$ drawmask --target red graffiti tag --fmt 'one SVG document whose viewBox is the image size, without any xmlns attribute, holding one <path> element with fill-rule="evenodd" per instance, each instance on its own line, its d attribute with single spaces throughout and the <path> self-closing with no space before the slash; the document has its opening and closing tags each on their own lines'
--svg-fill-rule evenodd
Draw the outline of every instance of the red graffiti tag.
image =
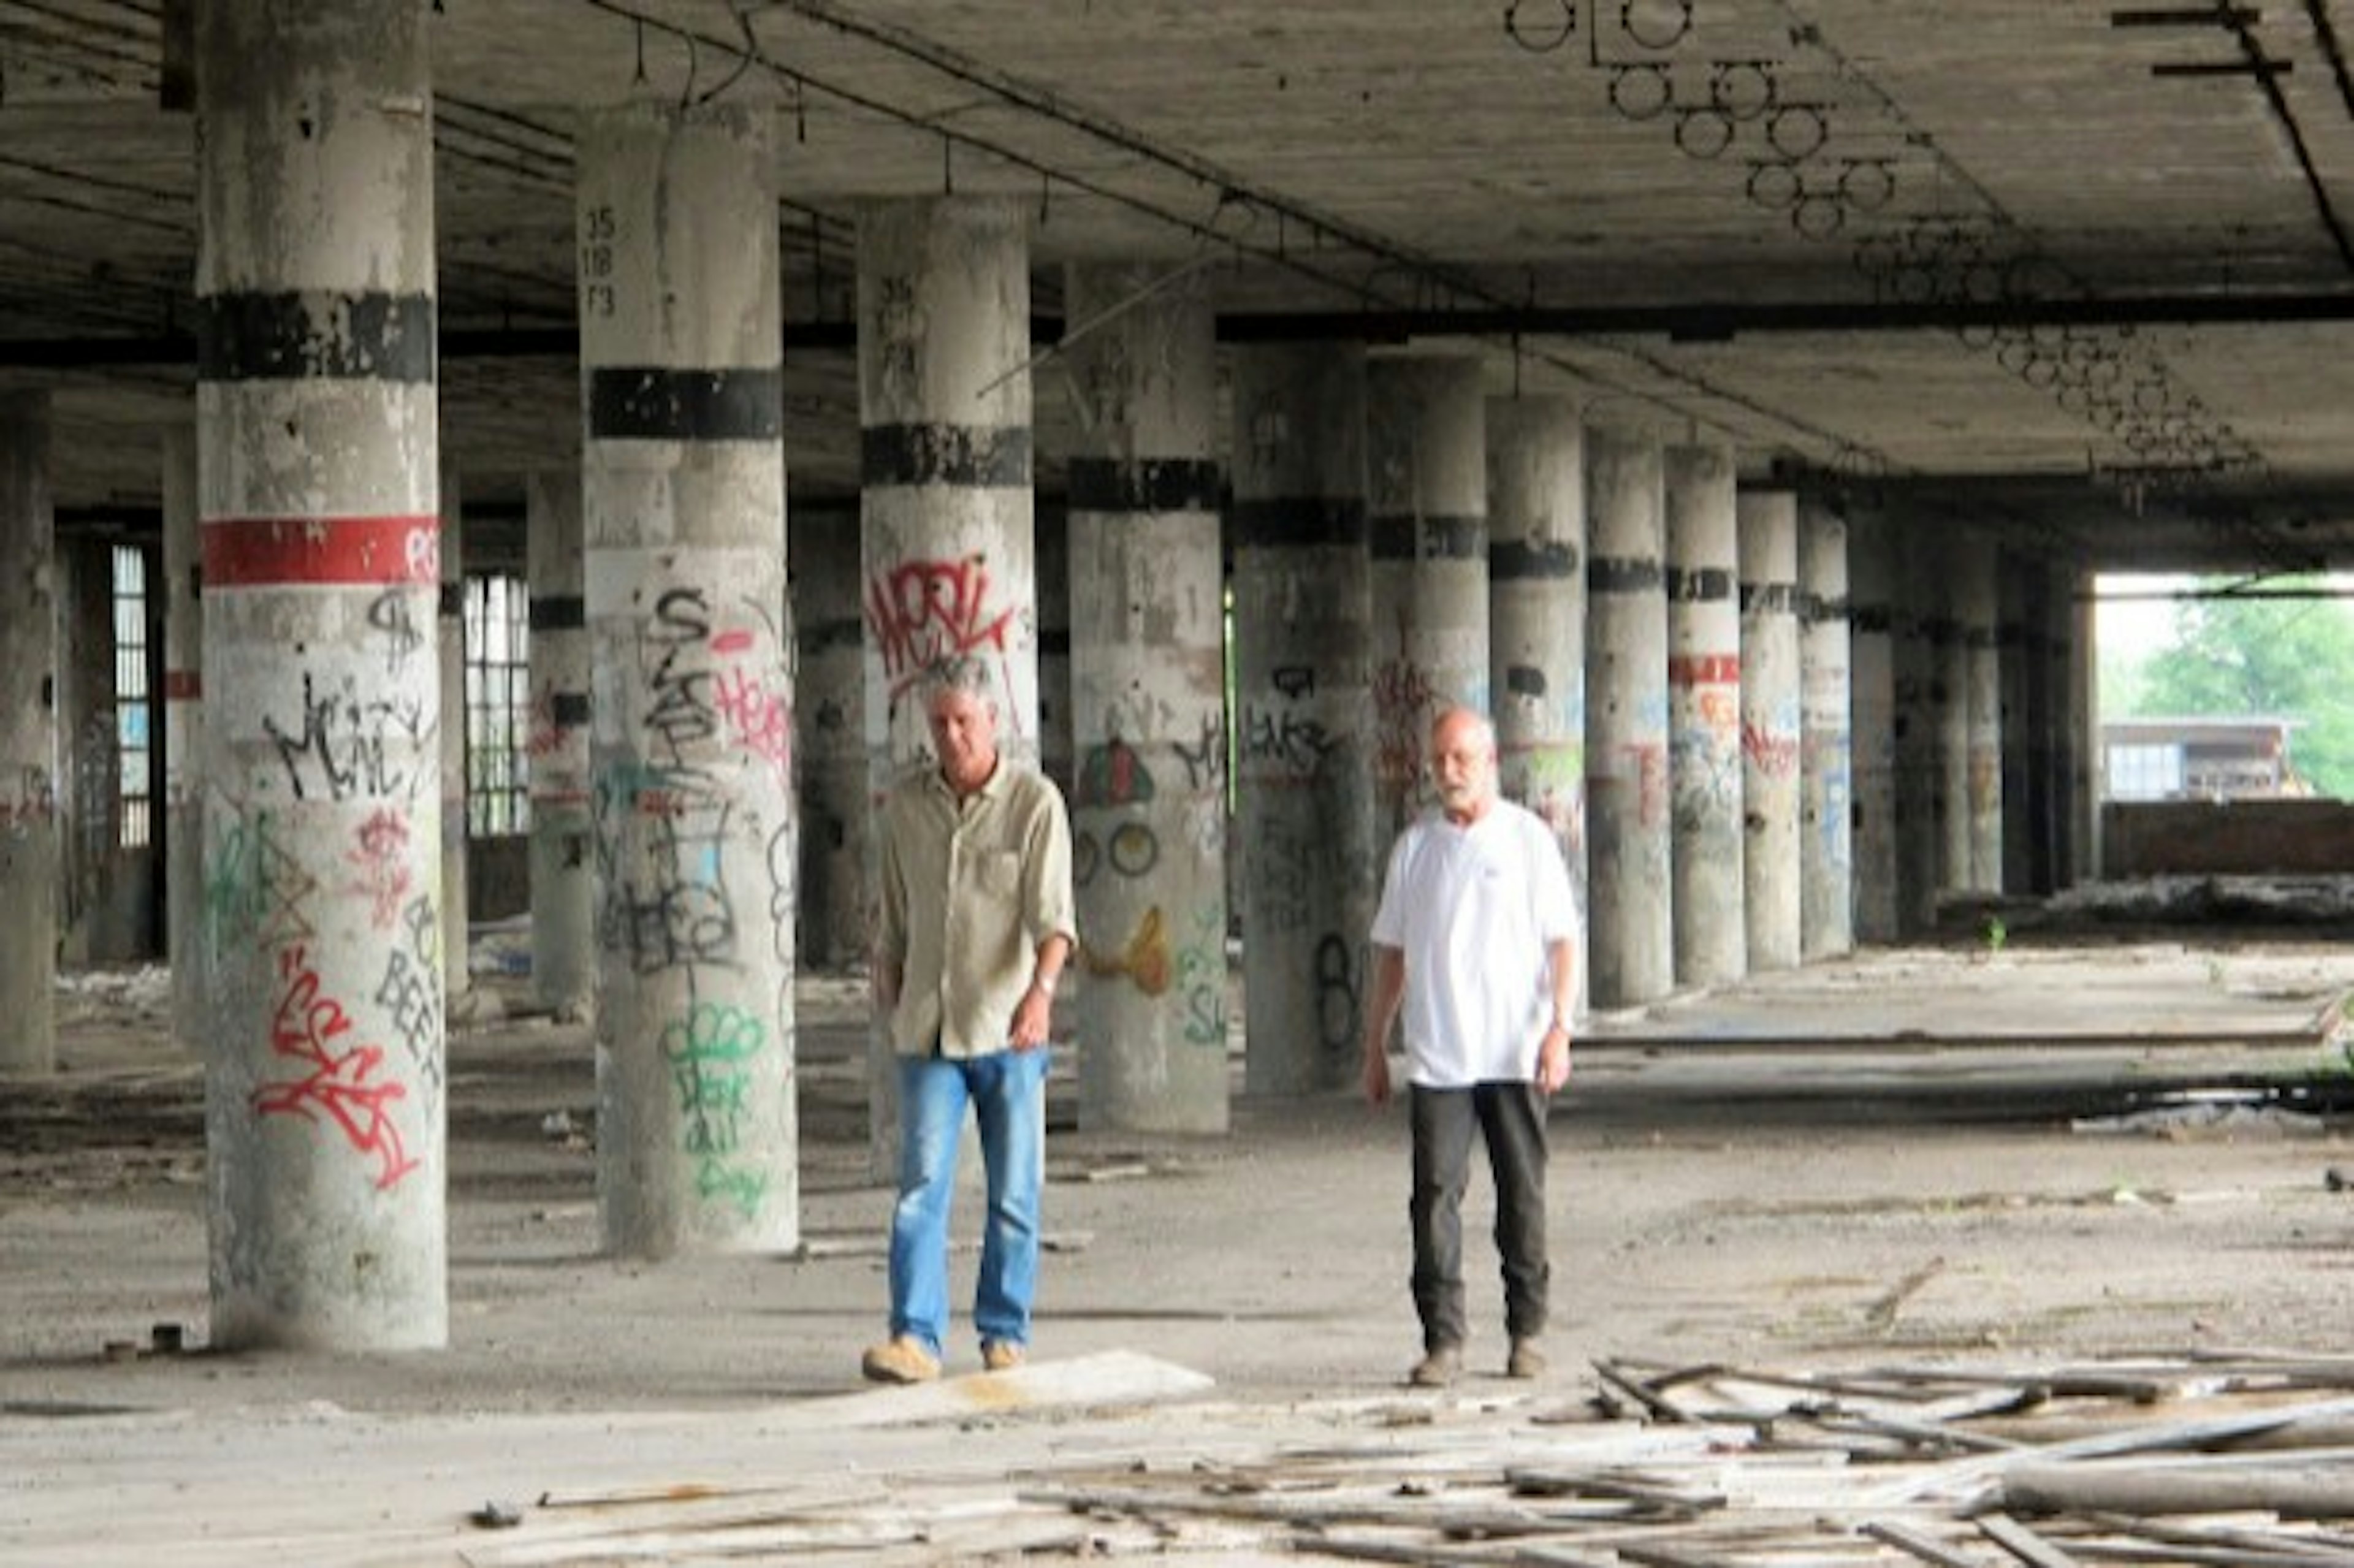
<svg viewBox="0 0 2354 1568">
<path fill-rule="evenodd" d="M 1762 775 L 1771 778 L 1789 777 L 1797 772 L 1799 761 L 1797 738 L 1794 736 L 1769 730 L 1752 722 L 1742 726 L 1742 750 Z"/>
<path fill-rule="evenodd" d="M 389 810 L 379 810 L 358 830 L 358 848 L 346 855 L 347 860 L 361 870 L 355 890 L 366 894 L 371 899 L 371 924 L 379 930 L 391 929 L 411 885 L 410 870 L 401 859 L 409 841 L 408 824 L 404 817 Z"/>
<path fill-rule="evenodd" d="M 264 1084 L 250 1096 L 253 1107 L 260 1115 L 293 1114 L 313 1120 L 322 1112 L 340 1128 L 353 1148 L 378 1159 L 377 1189 L 389 1189 L 416 1167 L 387 1107 L 408 1094 L 405 1085 L 374 1081 L 386 1054 L 379 1045 L 361 1045 L 336 1054 L 329 1045 L 353 1027 L 340 1002 L 320 995 L 320 976 L 307 966 L 304 948 L 300 944 L 281 951 L 279 966 L 286 985 L 273 1024 L 271 1048 L 277 1054 L 310 1064 L 313 1070 L 301 1079 Z"/>
<path fill-rule="evenodd" d="M 755 677 L 739 669 L 721 672 L 714 684 L 714 705 L 748 751 L 767 761 L 790 788 L 791 770 L 791 716 L 789 709 Z"/>
<path fill-rule="evenodd" d="M 1002 654 L 1014 611 L 1011 607 L 991 612 L 988 605 L 991 578 L 981 556 L 972 556 L 959 561 L 906 561 L 877 575 L 869 582 L 866 609 L 870 629 L 881 649 L 895 697 L 925 671 L 950 658 L 989 646 Z"/>
</svg>

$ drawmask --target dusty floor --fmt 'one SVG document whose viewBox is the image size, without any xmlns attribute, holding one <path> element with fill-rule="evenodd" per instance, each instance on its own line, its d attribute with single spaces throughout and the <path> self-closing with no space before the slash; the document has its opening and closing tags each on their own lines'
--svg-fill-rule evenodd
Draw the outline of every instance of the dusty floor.
<svg viewBox="0 0 2354 1568">
<path fill-rule="evenodd" d="M 1500 1310 L 1477 1184 L 1470 1220 L 1475 1375 L 1437 1401 L 1454 1412 L 1578 1402 L 1597 1356 L 1797 1366 L 2041 1360 L 2253 1347 L 2336 1353 L 2354 1304 L 2354 1164 L 2338 1001 L 2354 988 L 2354 952 L 2337 932 L 2030 938 L 1878 954 L 1596 1023 L 1554 1119 L 1554 1369 L 1536 1389 L 1500 1380 Z M 801 984 L 805 1255 L 624 1263 L 599 1257 L 588 1127 L 595 1094 L 586 1031 L 518 1015 L 451 1039 L 451 1346 L 432 1355 L 335 1358 L 207 1354 L 199 1068 L 165 1047 L 157 976 L 72 977 L 60 992 L 62 1073 L 0 1091 L 0 1563 L 465 1562 L 463 1512 L 489 1496 L 767 1472 L 872 1478 L 899 1466 L 1017 1465 L 1060 1443 L 1140 1446 L 1201 1432 L 1202 1416 L 1145 1406 L 1108 1428 L 992 1421 L 984 1459 L 957 1423 L 847 1438 L 821 1397 L 856 1392 L 856 1351 L 881 1329 L 886 1192 L 866 1178 L 854 981 L 811 976 Z M 1186 1140 L 1076 1132 L 1058 1075 L 1037 1354 L 1044 1364 L 1129 1351 L 1206 1375 L 1232 1431 L 1394 1394 L 1417 1338 L 1405 1290 L 1405 1125 L 1348 1098 L 1238 1103 L 1231 1137 Z M 189 1354 L 148 1353 L 158 1325 L 184 1332 Z M 675 1442 L 644 1435 L 676 1414 L 701 1436 Z M 949 1370 L 971 1371 L 975 1348 L 960 1334 Z M 485 974 L 478 984 L 519 1000 L 517 981 Z"/>
</svg>

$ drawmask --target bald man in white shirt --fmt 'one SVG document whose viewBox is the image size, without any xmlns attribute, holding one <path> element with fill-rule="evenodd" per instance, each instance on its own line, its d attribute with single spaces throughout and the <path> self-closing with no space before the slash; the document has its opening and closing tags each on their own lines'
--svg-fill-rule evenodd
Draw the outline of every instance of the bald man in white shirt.
<svg viewBox="0 0 2354 1568">
<path fill-rule="evenodd" d="M 1375 1106 L 1393 1097 L 1387 1041 L 1403 1015 L 1413 1139 L 1413 1294 L 1424 1333 L 1424 1354 L 1407 1374 L 1411 1385 L 1442 1388 L 1460 1374 L 1466 1337 L 1460 1213 L 1474 1129 L 1483 1137 L 1497 1192 L 1496 1237 L 1502 1262 L 1510 1377 L 1541 1375 L 1549 1284 L 1545 1192 L 1548 1098 L 1567 1082 L 1575 993 L 1576 909 L 1558 840 L 1539 817 L 1499 795 L 1496 733 L 1484 715 L 1458 706 L 1438 715 L 1430 733 L 1430 767 L 1439 802 L 1402 832 L 1392 852 L 1373 931 L 1373 979 L 1363 1044 L 1363 1088 Z"/>
</svg>

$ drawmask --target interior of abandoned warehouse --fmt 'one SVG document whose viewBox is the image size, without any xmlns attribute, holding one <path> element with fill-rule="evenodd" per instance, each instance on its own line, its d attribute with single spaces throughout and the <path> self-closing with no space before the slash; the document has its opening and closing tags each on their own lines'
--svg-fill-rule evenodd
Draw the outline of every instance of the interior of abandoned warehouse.
<svg viewBox="0 0 2354 1568">
<path fill-rule="evenodd" d="M 1450 1491 L 1359 1475 L 1336 1517 L 1112 1495 L 1105 1476 L 1214 1455 L 1285 1490 L 1317 1448 L 1609 1441 L 1617 1500 L 1668 1426 L 1767 1428 L 1829 1367 L 1887 1452 L 1981 1488 L 2050 1432 L 1964 1430 L 1962 1377 L 2037 1410 L 2088 1391 L 2270 1405 L 2342 1386 L 2345 909 L 2354 816 L 2329 799 L 2110 799 L 2094 584 L 2125 571 L 2327 599 L 2354 547 L 2354 92 L 2333 4 L 2163 8 L 1772 0 L 1144 6 L 813 0 L 0 0 L 0 1553 L 37 1561 L 607 1561 L 560 1499 L 669 1508 L 631 1551 L 702 1562 L 738 1541 L 921 1561 L 1052 1551 L 1169 1550 L 1459 1559 L 1393 1537 Z M 866 993 L 877 794 L 928 757 L 917 683 L 967 655 L 988 667 L 1014 765 L 1042 768 L 1069 801 L 1081 942 L 1056 1011 L 1041 1353 L 1017 1376 L 856 1393 L 856 1351 L 880 1319 L 896 1113 Z M 1473 1281 L 1479 1375 L 1409 1404 L 1405 1129 L 1356 1101 L 1369 930 L 1385 845 L 1426 800 L 1425 736 L 1450 704 L 1493 716 L 1506 789 L 1551 828 L 1584 916 L 1575 1073 L 1550 1112 L 1560 1298 L 1548 1375 L 1502 1379 L 1494 1278 Z M 1908 1493 L 1906 1522 L 1798 1547 L 1745 1513 L 1752 1546 L 1787 1561 L 1977 1561 Z M 272 1489 L 271 1461 L 381 1489 L 374 1515 Z M 1584 1561 L 1700 1561 L 1619 1542 Z M 780 1518 L 822 1495 L 832 1537 Z M 1651 1514 L 1701 1507 L 1652 1475 Z"/>
</svg>

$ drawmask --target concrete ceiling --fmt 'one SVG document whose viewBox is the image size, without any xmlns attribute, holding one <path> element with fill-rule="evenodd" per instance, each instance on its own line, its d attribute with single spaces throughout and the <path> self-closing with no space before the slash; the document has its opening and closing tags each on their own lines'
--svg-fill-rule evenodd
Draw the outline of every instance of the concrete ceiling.
<svg viewBox="0 0 2354 1568">
<path fill-rule="evenodd" d="M 855 366 L 846 351 L 855 204 L 869 196 L 1004 192 L 1034 204 L 1037 310 L 1059 315 L 1059 262 L 1148 257 L 1213 279 L 1229 341 L 1332 332 L 1484 352 L 1494 387 L 1570 392 L 1596 418 L 1737 443 L 1745 471 L 1828 473 L 1920 517 L 1992 522 L 2107 564 L 2298 566 L 2354 559 L 2354 3 L 2111 5 L 2067 0 L 434 0 L 444 438 L 475 496 L 517 493 L 520 473 L 577 451 L 571 128 L 579 109 L 639 94 L 772 103 L 779 119 L 790 471 L 798 498 L 854 487 Z M 0 385 L 49 387 L 57 397 L 56 501 L 75 514 L 154 505 L 157 427 L 187 407 L 195 222 L 191 116 L 166 109 L 159 0 L 0 0 Z M 1038 374 L 1042 486 L 1055 483 L 1062 408 L 1051 355 Z"/>
</svg>

